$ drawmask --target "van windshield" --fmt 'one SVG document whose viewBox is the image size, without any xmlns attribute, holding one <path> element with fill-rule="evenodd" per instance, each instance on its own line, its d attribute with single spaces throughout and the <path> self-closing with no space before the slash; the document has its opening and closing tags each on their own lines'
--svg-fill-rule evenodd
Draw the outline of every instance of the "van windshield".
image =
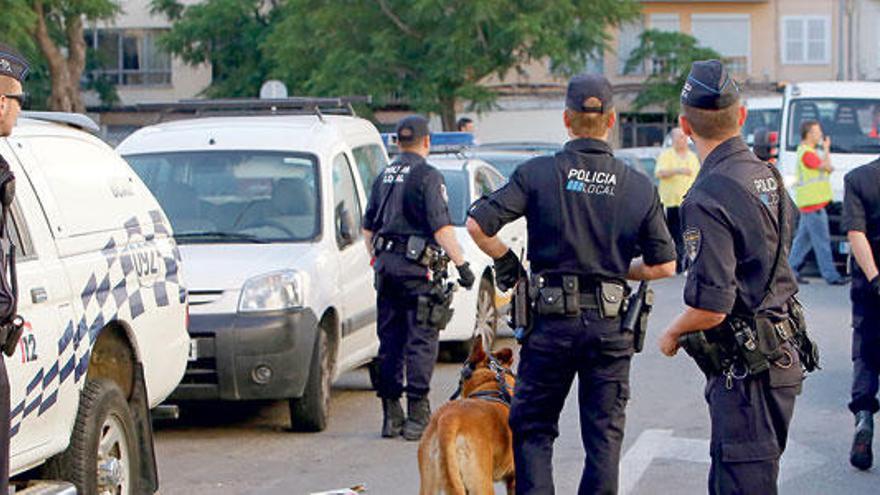
<svg viewBox="0 0 880 495">
<path fill-rule="evenodd" d="M 749 109 L 747 117 L 741 131 L 747 142 L 751 145 L 754 141 L 754 133 L 761 128 L 766 128 L 770 131 L 778 131 L 780 127 L 780 123 L 781 109 Z"/>
<path fill-rule="evenodd" d="M 206 152 L 180 152 L 130 155 L 125 158 L 155 196 L 171 221 L 176 239 L 182 243 L 284 242 L 308 241 L 315 238 L 320 232 L 319 195 L 316 158 L 312 155 L 259 151 L 210 151 Z"/>
<path fill-rule="evenodd" d="M 825 134 L 831 138 L 831 153 L 848 153 L 873 154 L 880 153 L 880 99 L 850 99 L 838 98 L 806 99 L 794 99 L 790 104 L 787 137 L 787 151 L 794 151 L 801 140 L 800 129 L 803 122 L 812 120 L 819 122 Z"/>
</svg>

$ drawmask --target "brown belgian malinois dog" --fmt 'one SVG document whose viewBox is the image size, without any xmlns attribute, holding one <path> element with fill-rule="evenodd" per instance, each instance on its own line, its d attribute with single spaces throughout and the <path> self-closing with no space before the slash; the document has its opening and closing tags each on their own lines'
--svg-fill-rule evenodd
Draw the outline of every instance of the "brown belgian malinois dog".
<svg viewBox="0 0 880 495">
<path fill-rule="evenodd" d="M 509 409 L 516 377 L 510 369 L 513 361 L 513 349 L 505 348 L 491 354 L 485 353 L 481 337 L 476 337 L 469 357 L 463 366 L 458 389 L 451 399 L 434 413 L 420 443 L 418 456 L 421 482 L 420 495 L 494 495 L 494 481 L 505 481 L 508 495 L 514 495 L 515 479 L 511 431 L 508 425 Z"/>
</svg>

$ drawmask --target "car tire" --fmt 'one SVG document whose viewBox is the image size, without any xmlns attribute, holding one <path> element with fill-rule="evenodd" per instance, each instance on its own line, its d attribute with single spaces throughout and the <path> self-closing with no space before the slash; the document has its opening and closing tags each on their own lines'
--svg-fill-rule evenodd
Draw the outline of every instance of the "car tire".
<svg viewBox="0 0 880 495">
<path fill-rule="evenodd" d="M 87 380 L 81 393 L 77 417 L 67 450 L 47 462 L 47 469 L 53 476 L 75 484 L 78 493 L 91 494 L 110 494 L 131 495 L 140 493 L 139 481 L 140 451 L 138 447 L 134 417 L 121 389 L 115 382 L 105 379 Z"/>
<path fill-rule="evenodd" d="M 499 316 L 495 304 L 495 288 L 490 278 L 484 276 L 480 281 L 478 289 L 474 332 L 473 337 L 479 336 L 483 338 L 484 349 L 492 349 L 497 335 Z M 470 354 L 474 338 L 470 338 L 463 341 L 450 343 L 451 358 L 455 361 L 464 361 Z"/>
<path fill-rule="evenodd" d="M 309 374 L 303 396 L 299 398 L 290 398 L 289 403 L 292 430 L 300 432 L 319 432 L 326 429 L 329 415 L 332 378 L 332 358 L 327 334 L 323 329 L 319 329 L 317 341 L 311 361 Z"/>
</svg>

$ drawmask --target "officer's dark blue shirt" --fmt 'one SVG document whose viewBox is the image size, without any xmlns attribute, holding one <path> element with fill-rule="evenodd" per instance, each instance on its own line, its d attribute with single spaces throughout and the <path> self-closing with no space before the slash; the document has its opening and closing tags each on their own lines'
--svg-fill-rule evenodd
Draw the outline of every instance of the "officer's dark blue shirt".
<svg viewBox="0 0 880 495">
<path fill-rule="evenodd" d="M 437 230 L 452 223 L 447 204 L 445 184 L 442 174 L 436 169 L 428 164 L 421 155 L 405 152 L 381 172 L 373 186 L 363 223 L 364 228 L 382 236 L 420 236 L 431 240 Z M 382 211 L 378 212 L 383 201 L 387 201 Z M 389 194 L 388 200 L 384 198 Z"/>
<path fill-rule="evenodd" d="M 880 260 L 880 208 L 880 159 L 859 167 L 847 173 L 844 179 L 845 191 L 843 221 L 845 231 L 856 231 L 865 233 L 875 258 Z M 869 285 L 862 270 L 853 258 L 851 266 L 853 278 L 851 291 L 855 293 L 869 290 Z"/>
<path fill-rule="evenodd" d="M 494 236 L 506 224 L 522 216 L 526 216 L 528 233 L 528 255 L 533 273 L 549 271 L 584 275 L 608 279 L 624 279 L 633 258 L 643 254 L 646 264 L 655 265 L 675 260 L 676 256 L 673 242 L 666 225 L 658 193 L 648 177 L 614 158 L 610 147 L 603 141 L 592 139 L 578 139 L 568 142 L 564 149 L 555 156 L 536 157 L 519 166 L 504 187 L 473 204 L 469 213 L 488 236 Z"/>
<path fill-rule="evenodd" d="M 788 202 L 788 214 L 779 269 L 774 280 L 768 285 L 777 251 L 779 202 L 778 183 L 768 164 L 759 160 L 740 137 L 734 137 L 720 144 L 706 158 L 696 180 L 681 206 L 683 237 L 688 263 L 688 275 L 684 293 L 685 304 L 692 307 L 720 313 L 748 316 L 760 313 L 783 316 L 782 307 L 797 291 L 795 278 L 787 260 L 797 213 L 794 205 L 786 192 L 783 199 Z M 772 294 L 761 307 L 767 289 L 772 287 Z"/>
</svg>

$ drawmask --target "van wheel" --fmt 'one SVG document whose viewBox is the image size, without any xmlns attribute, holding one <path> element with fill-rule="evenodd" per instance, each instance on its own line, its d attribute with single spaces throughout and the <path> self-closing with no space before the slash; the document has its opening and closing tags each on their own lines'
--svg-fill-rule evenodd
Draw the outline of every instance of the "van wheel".
<svg viewBox="0 0 880 495">
<path fill-rule="evenodd" d="M 482 337 L 484 349 L 491 350 L 496 337 L 499 318 L 495 303 L 495 290 L 492 281 L 487 277 L 483 277 L 480 282 L 477 299 L 474 331 L 473 335 Z M 473 338 L 462 341 L 451 343 L 450 352 L 454 361 L 464 361 L 470 354 Z"/>
<path fill-rule="evenodd" d="M 308 380 L 302 397 L 289 399 L 289 405 L 292 430 L 304 432 L 320 432 L 326 428 L 329 414 L 332 378 L 332 363 L 327 335 L 323 329 L 319 329 L 316 345 L 311 361 Z"/>
<path fill-rule="evenodd" d="M 61 478 L 74 484 L 78 493 L 105 495 L 127 495 L 140 493 L 138 485 L 140 458 L 133 415 L 119 386 L 110 379 L 88 380 L 81 394 L 77 417 L 68 449 L 49 461 L 50 467 Z"/>
</svg>

